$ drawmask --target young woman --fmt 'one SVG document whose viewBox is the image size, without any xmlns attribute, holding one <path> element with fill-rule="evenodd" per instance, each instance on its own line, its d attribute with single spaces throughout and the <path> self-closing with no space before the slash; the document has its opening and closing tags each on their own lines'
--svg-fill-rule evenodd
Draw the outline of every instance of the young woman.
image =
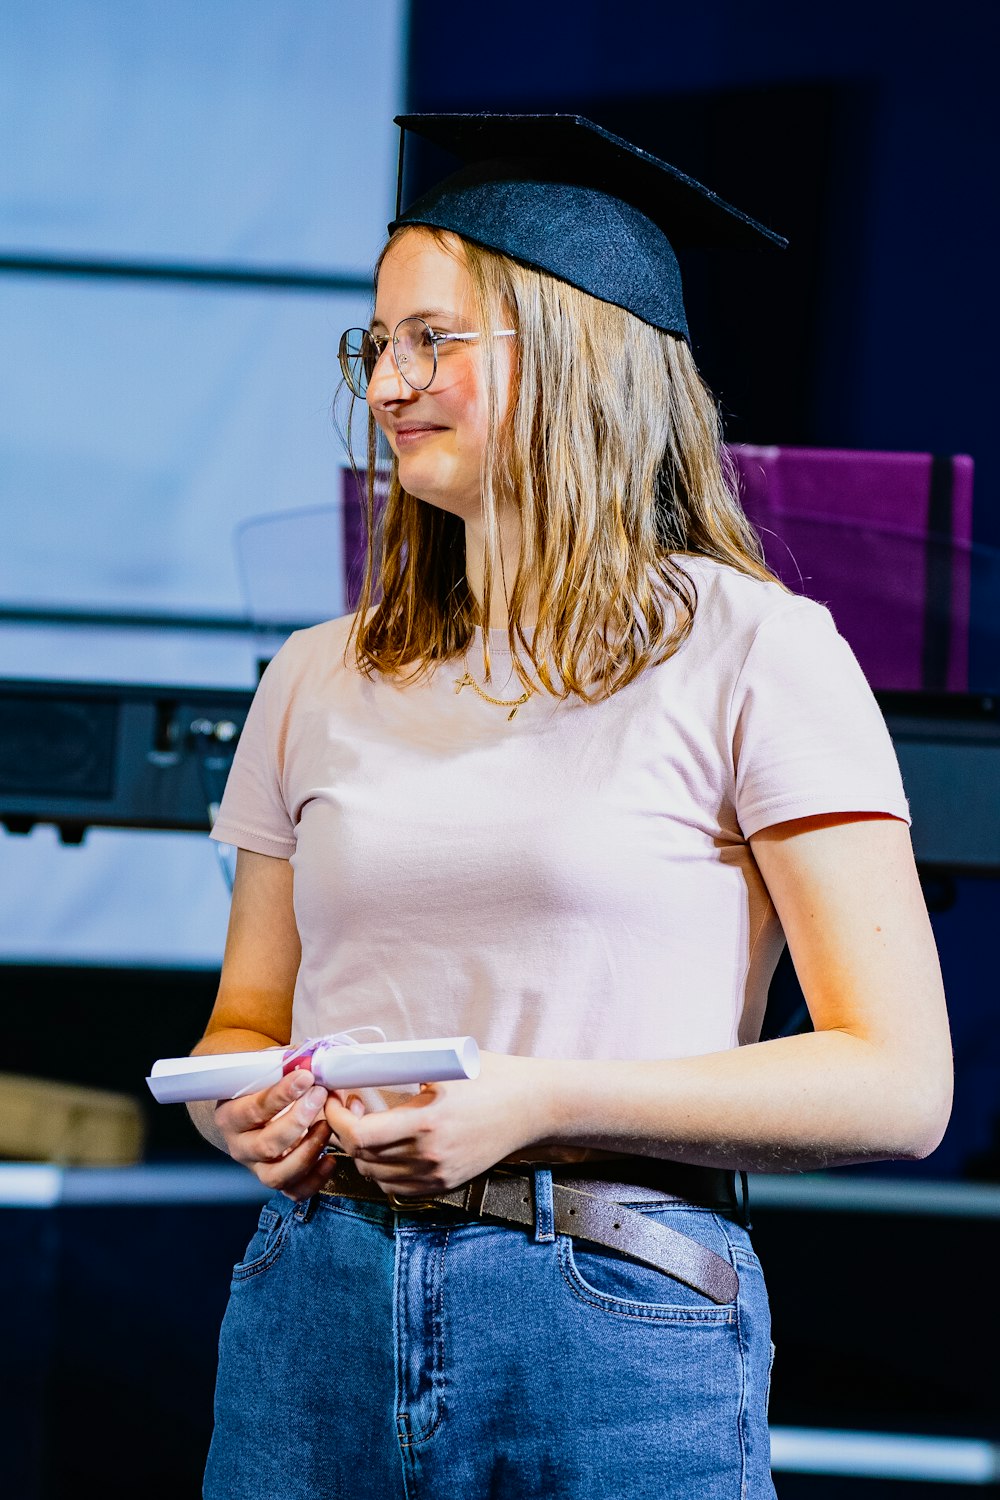
<svg viewBox="0 0 1000 1500">
<path fill-rule="evenodd" d="M 398 217 L 378 266 L 373 324 L 342 341 L 345 376 L 370 409 L 372 471 L 379 434 L 392 454 L 389 496 L 372 531 L 365 593 L 356 615 L 294 635 L 268 669 L 248 720 L 214 835 L 241 847 L 221 989 L 200 1052 L 242 1050 L 375 1023 L 391 1038 L 474 1033 L 484 1050 L 480 1077 L 395 1096 L 341 1099 L 298 1072 L 255 1097 L 192 1108 L 201 1130 L 275 1192 L 235 1278 L 223 1335 L 207 1497 L 269 1496 L 719 1497 L 772 1496 L 766 1416 L 770 1348 L 766 1293 L 733 1190 L 734 1170 L 793 1170 L 929 1153 L 941 1137 L 950 1109 L 950 1054 L 938 966 L 908 839 L 906 805 L 890 743 L 872 696 L 826 611 L 773 581 L 726 477 L 715 409 L 692 361 L 659 194 L 675 236 L 711 195 L 616 141 L 623 171 L 610 176 L 602 132 L 553 167 L 553 129 L 510 124 L 517 163 L 480 126 L 465 169 Z M 768 980 L 787 939 L 815 1030 L 759 1043 Z"/>
</svg>

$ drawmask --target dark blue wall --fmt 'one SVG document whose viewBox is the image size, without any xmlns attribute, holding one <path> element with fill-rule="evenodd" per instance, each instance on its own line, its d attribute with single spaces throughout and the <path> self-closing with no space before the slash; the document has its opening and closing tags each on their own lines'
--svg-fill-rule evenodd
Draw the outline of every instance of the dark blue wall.
<svg viewBox="0 0 1000 1500">
<path fill-rule="evenodd" d="M 773 340 L 800 366 L 778 383 L 780 399 L 795 382 L 807 386 L 795 405 L 752 396 L 754 440 L 972 453 L 977 461 L 977 537 L 1000 546 L 1000 463 L 992 450 L 998 323 L 994 293 L 996 243 L 989 225 L 996 195 L 997 127 L 995 71 L 1000 9 L 992 0 L 959 0 L 934 6 L 882 0 L 810 8 L 792 0 L 689 0 L 689 4 L 586 0 L 569 5 L 510 0 L 495 8 L 457 7 L 448 0 L 412 0 L 410 108 L 533 108 L 587 112 L 613 128 L 631 109 L 637 140 L 693 171 L 709 158 L 716 173 L 709 185 L 794 236 L 801 223 L 801 197 L 810 209 L 781 274 L 810 283 L 808 345 L 773 314 L 771 268 L 766 268 L 741 320 L 730 315 L 730 349 Z M 711 348 L 712 374 L 726 400 L 726 366 Z M 721 112 L 728 142 L 704 141 Z M 711 308 L 692 307 L 696 343 Z M 783 98 L 789 101 L 786 128 L 779 123 Z"/>
<path fill-rule="evenodd" d="M 749 441 L 972 454 L 977 464 L 975 530 L 978 543 L 1000 549 L 1000 465 L 994 435 L 998 385 L 994 370 L 1000 339 L 995 292 L 998 131 L 996 68 L 1000 7 L 992 0 L 959 0 L 934 6 L 883 0 L 810 7 L 797 0 L 689 0 L 688 4 L 585 0 L 569 5 L 511 0 L 496 8 L 456 7 L 448 0 L 412 0 L 408 107 L 414 110 L 556 110 L 586 114 L 689 171 L 740 206 L 790 235 L 790 250 L 685 270 L 695 353 L 723 404 L 731 437 Z M 943 1149 L 912 1172 L 990 1177 L 1000 1174 L 1000 1031 L 995 1004 L 997 883 L 959 880 L 933 915 L 954 1022 L 958 1071 L 956 1113 Z M 972 684 L 982 690 L 1000 688 L 1000 551 L 974 579 Z"/>
</svg>

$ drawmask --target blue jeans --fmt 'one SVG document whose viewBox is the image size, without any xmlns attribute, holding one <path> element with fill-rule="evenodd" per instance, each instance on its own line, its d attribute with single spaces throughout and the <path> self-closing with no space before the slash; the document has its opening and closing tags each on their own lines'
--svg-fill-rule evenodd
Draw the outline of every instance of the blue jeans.
<svg viewBox="0 0 1000 1500">
<path fill-rule="evenodd" d="M 770 1361 L 769 1312 L 761 1271 L 745 1229 L 707 1210 L 681 1205 L 635 1205 L 732 1260 L 741 1281 L 737 1302 L 720 1307 L 663 1273 L 548 1230 L 544 1213 L 549 1174 L 536 1171 L 537 1227 L 532 1231 L 485 1223 L 447 1210 L 398 1215 L 390 1206 L 324 1195 L 297 1206 L 278 1194 L 264 1209 L 244 1261 L 237 1266 L 221 1335 L 215 1429 L 203 1491 L 207 1500 L 619 1500 L 773 1500 L 766 1412 Z"/>
</svg>

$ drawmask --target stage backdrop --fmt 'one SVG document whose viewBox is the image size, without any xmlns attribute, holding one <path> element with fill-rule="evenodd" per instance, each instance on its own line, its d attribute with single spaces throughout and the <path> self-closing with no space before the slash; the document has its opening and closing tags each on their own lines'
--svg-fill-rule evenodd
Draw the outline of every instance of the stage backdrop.
<svg viewBox="0 0 1000 1500">
<path fill-rule="evenodd" d="M 344 450 L 331 418 L 340 330 L 369 318 L 368 279 L 393 206 L 396 140 L 392 117 L 403 106 L 405 0 L 212 0 L 140 0 L 110 7 L 100 0 L 17 1 L 0 14 L 0 519 L 0 676 L 224 685 L 252 683 L 261 643 L 250 633 L 118 626 L 114 616 L 166 616 L 209 624 L 242 619 L 245 604 L 234 537 L 248 517 L 329 503 L 337 495 Z M 220 956 L 228 901 L 208 841 L 185 835 L 91 834 L 81 849 L 63 849 L 41 829 L 23 840 L 0 834 L 0 958 L 215 964 Z M 341 559 L 329 557 L 331 613 L 341 608 Z M 90 624 L 59 622 L 63 613 L 83 612 Z"/>
</svg>

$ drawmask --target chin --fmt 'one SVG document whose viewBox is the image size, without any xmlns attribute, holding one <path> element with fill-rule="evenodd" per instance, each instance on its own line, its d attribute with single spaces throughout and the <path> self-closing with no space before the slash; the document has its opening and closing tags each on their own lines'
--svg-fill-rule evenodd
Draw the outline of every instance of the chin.
<svg viewBox="0 0 1000 1500">
<path fill-rule="evenodd" d="M 420 472 L 419 467 L 400 463 L 398 467 L 399 482 L 402 488 L 410 495 L 426 504 L 448 511 L 463 518 L 473 509 L 468 496 L 464 491 L 458 491 L 442 482 L 440 477 Z"/>
</svg>

